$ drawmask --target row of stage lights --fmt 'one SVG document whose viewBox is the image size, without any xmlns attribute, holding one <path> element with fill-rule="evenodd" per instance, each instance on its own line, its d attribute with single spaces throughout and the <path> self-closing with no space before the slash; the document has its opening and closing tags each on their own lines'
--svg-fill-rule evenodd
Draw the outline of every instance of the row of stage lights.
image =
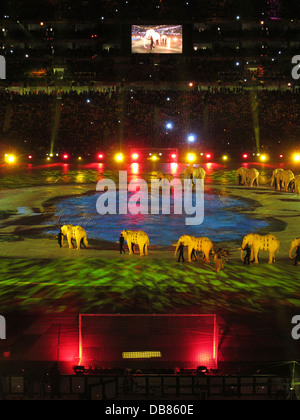
<svg viewBox="0 0 300 420">
<path fill-rule="evenodd" d="M 211 162 L 214 156 L 210 153 L 202 153 L 198 154 L 194 153 L 188 153 L 183 160 L 184 160 L 188 163 L 197 163 L 198 160 L 203 160 L 204 158 L 207 162 Z M 252 153 L 244 153 L 242 156 L 243 161 L 257 160 L 263 163 L 270 161 L 270 157 L 268 154 Z M 161 153 L 150 153 L 146 156 L 146 160 L 154 162 L 164 161 L 166 157 Z M 47 154 L 46 160 L 49 162 L 54 159 L 61 159 L 66 162 L 73 158 L 66 154 L 59 155 Z M 116 153 L 113 158 L 117 163 L 122 163 L 127 161 L 129 157 L 121 153 Z M 4 159 L 6 164 L 13 164 L 17 162 L 17 157 L 12 154 L 5 154 Z M 130 157 L 132 163 L 136 163 L 140 161 L 145 159 L 144 156 L 141 156 L 137 153 L 132 153 Z M 167 157 L 167 160 L 172 163 L 178 163 L 178 154 L 173 153 Z M 300 162 L 300 153 L 296 153 L 292 155 L 292 160 L 297 163 Z M 106 159 L 105 154 L 101 153 L 96 155 L 97 161 L 103 161 Z M 231 157 L 225 154 L 221 158 L 222 161 L 225 162 L 229 161 Z M 34 159 L 33 155 L 28 155 L 28 160 L 31 161 Z M 283 160 L 285 156 L 280 153 L 279 159 Z M 77 159 L 78 161 L 82 161 L 83 159 L 80 155 Z"/>
<path fill-rule="evenodd" d="M 188 153 L 186 156 L 186 161 L 191 163 L 196 162 L 198 158 L 205 159 L 208 161 L 212 160 L 213 156 L 211 153 L 200 153 L 200 155 L 193 153 Z M 264 154 L 243 154 L 242 156 L 245 161 L 253 157 L 258 158 L 261 162 L 265 162 L 269 160 L 269 156 Z M 146 159 L 151 161 L 156 162 L 162 159 L 163 155 L 162 153 L 149 153 Z M 114 157 L 114 161 L 121 163 L 123 162 L 128 158 L 122 153 L 117 153 Z M 133 153 L 131 156 L 131 161 L 134 162 L 141 160 L 141 156 L 137 153 Z M 174 153 L 167 158 L 172 162 L 178 162 L 178 155 Z M 231 159 L 229 155 L 224 155 L 220 158 L 225 162 Z M 96 156 L 98 160 L 104 160 L 105 157 L 103 153 Z M 299 155 L 295 155 L 294 160 L 296 161 L 300 161 L 300 153 Z M 61 156 L 65 160 L 69 159 L 68 155 L 65 154 Z M 78 156 L 78 160 L 82 160 L 82 158 Z M 283 158 L 283 154 L 278 157 Z M 51 160 L 51 156 L 46 159 Z"/>
</svg>

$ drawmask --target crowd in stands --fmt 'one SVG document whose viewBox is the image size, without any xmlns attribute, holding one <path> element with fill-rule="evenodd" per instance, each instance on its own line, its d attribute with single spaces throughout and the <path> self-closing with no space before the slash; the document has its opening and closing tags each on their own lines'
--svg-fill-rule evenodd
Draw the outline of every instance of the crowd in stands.
<svg viewBox="0 0 300 420">
<path fill-rule="evenodd" d="M 291 17 L 296 13 L 298 4 L 297 0 L 290 0 L 287 2 L 266 2 L 258 0 L 244 0 L 241 4 L 240 0 L 211 0 L 208 2 L 204 0 L 158 0 L 149 2 L 145 0 L 129 0 L 125 1 L 121 0 L 88 0 L 84 1 L 78 0 L 73 0 L 71 3 L 65 0 L 54 0 L 41 2 L 38 0 L 31 0 L 31 7 L 23 0 L 15 0 L 9 3 L 9 7 L 4 3 L 0 8 L 1 15 L 7 13 L 7 9 L 20 18 L 32 19 L 41 16 L 48 16 L 48 20 L 61 19 L 78 19 L 82 18 L 89 19 L 100 16 L 104 16 L 107 18 L 114 18 L 119 17 L 125 19 L 174 19 L 179 17 L 186 18 L 191 18 L 222 17 L 227 18 L 234 17 L 238 14 L 242 14 L 243 17 L 256 17 L 263 12 L 268 16 L 277 18 L 284 16 Z"/>
<path fill-rule="evenodd" d="M 299 115 L 300 111 L 299 91 L 289 90 L 260 90 L 256 93 L 242 88 L 228 89 L 215 87 L 205 90 L 168 91 L 160 90 L 124 90 L 101 92 L 66 93 L 61 95 L 43 93 L 22 95 L 3 92 L 0 96 L 0 124 L 3 138 L 30 153 L 47 154 L 50 150 L 52 140 L 55 152 L 86 155 L 107 150 L 114 146 L 118 147 L 120 143 L 129 147 L 139 146 L 180 147 L 187 144 L 188 135 L 192 133 L 196 135 L 200 147 L 224 151 L 255 145 L 255 128 L 266 148 L 272 149 L 274 145 L 283 144 L 287 147 L 296 143 L 300 133 Z"/>
</svg>

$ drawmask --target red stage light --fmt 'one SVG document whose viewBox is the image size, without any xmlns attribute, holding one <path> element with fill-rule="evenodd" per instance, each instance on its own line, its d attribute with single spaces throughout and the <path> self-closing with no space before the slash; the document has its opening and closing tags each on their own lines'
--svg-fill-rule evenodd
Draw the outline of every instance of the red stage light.
<svg viewBox="0 0 300 420">
<path fill-rule="evenodd" d="M 177 155 L 176 154 L 172 154 L 172 158 L 175 159 L 177 158 Z"/>
<path fill-rule="evenodd" d="M 66 154 L 64 154 L 63 157 L 64 159 L 68 159 L 70 157 Z"/>
<path fill-rule="evenodd" d="M 32 159 L 32 156 L 30 155 L 29 154 L 28 159 Z"/>
<path fill-rule="evenodd" d="M 99 159 L 103 159 L 104 155 L 103 157 L 103 154 L 99 154 L 98 157 Z"/>
<path fill-rule="evenodd" d="M 211 157 L 211 154 L 207 154 L 206 157 L 208 159 L 212 158 Z"/>
<path fill-rule="evenodd" d="M 132 155 L 132 159 L 135 160 L 136 160 L 140 157 L 139 156 L 137 153 L 133 153 Z"/>
<path fill-rule="evenodd" d="M 248 157 L 247 153 L 246 155 L 245 153 L 243 156 L 244 159 L 247 159 Z"/>
</svg>

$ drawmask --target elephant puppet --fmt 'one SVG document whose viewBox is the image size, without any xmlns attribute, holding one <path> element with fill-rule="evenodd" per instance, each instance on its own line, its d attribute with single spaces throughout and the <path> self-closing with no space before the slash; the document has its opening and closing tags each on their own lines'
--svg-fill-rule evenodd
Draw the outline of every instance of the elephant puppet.
<svg viewBox="0 0 300 420">
<path fill-rule="evenodd" d="M 300 238 L 297 238 L 292 241 L 290 249 L 289 254 L 290 259 L 294 259 L 294 257 L 292 255 L 295 248 L 296 250 L 299 245 L 300 247 Z"/>
<path fill-rule="evenodd" d="M 272 188 L 275 183 L 275 189 L 277 189 L 277 175 L 284 171 L 283 169 L 279 168 L 280 169 L 275 169 L 272 174 L 271 182 L 271 186 Z"/>
<path fill-rule="evenodd" d="M 157 174 L 157 178 L 160 182 L 161 181 L 164 179 L 169 180 L 167 181 L 172 182 L 174 178 L 174 176 L 170 174 L 164 174 L 160 172 L 160 173 Z"/>
<path fill-rule="evenodd" d="M 277 186 L 277 190 L 280 191 L 283 189 L 287 192 L 289 191 L 289 187 L 291 182 L 295 179 L 295 177 L 292 171 L 288 170 L 284 171 L 280 171 L 276 176 Z"/>
<path fill-rule="evenodd" d="M 166 45 L 168 44 L 168 36 L 166 35 L 162 35 L 161 38 L 161 44 Z"/>
<path fill-rule="evenodd" d="M 300 195 L 300 177 L 299 175 L 295 177 L 294 184 L 295 184 L 294 191 L 295 194 Z"/>
<path fill-rule="evenodd" d="M 207 263 L 211 262 L 210 261 L 210 252 L 214 253 L 213 248 L 213 244 L 210 239 L 204 237 L 202 238 L 196 238 L 192 236 L 187 235 L 183 235 L 178 241 L 177 246 L 176 244 L 175 257 L 176 257 L 180 245 L 182 242 L 184 246 L 188 246 L 188 262 L 191 262 L 191 258 L 193 251 L 193 250 L 203 252 L 203 260 Z"/>
<path fill-rule="evenodd" d="M 134 245 L 138 245 L 139 247 L 140 252 L 140 256 L 147 256 L 148 254 L 149 238 L 147 234 L 145 232 L 141 231 L 134 231 L 126 230 L 122 232 L 122 234 L 127 243 L 129 251 L 129 255 L 133 254 L 132 246 Z"/>
<path fill-rule="evenodd" d="M 205 180 L 206 176 L 206 172 L 203 168 L 199 168 L 187 167 L 184 173 L 184 179 L 192 179 L 193 182 L 195 180 L 193 179 L 198 179 Z"/>
<path fill-rule="evenodd" d="M 85 247 L 87 248 L 88 246 L 87 236 L 86 232 L 82 227 L 78 226 L 68 225 L 64 225 L 61 229 L 62 234 L 67 237 L 69 248 L 72 249 L 74 248 L 72 243 L 72 239 L 75 239 L 77 244 L 77 250 L 81 249 L 80 245 L 82 240 L 83 239 Z M 63 239 L 62 241 L 62 246 L 63 244 Z"/>
<path fill-rule="evenodd" d="M 254 187 L 253 186 L 255 182 L 258 187 L 259 185 L 259 170 L 258 172 L 255 168 L 249 169 L 248 169 L 241 167 L 243 168 L 239 168 L 236 172 L 236 179 L 238 176 L 239 180 L 239 185 L 247 186 L 248 185 L 247 182 L 248 178 L 250 181 L 250 187 Z"/>
<path fill-rule="evenodd" d="M 241 254 L 241 258 L 244 263 L 243 253 L 247 245 L 251 247 L 251 262 L 253 259 L 255 264 L 259 264 L 258 255 L 260 250 L 269 252 L 269 264 L 273 264 L 275 260 L 275 253 L 279 251 L 280 243 L 278 239 L 274 236 L 270 234 L 265 236 L 263 236 L 256 234 L 250 234 L 245 236 L 243 241 Z"/>
<path fill-rule="evenodd" d="M 160 45 L 161 41 L 161 39 L 160 34 L 152 29 L 151 29 L 147 31 L 144 38 L 144 48 L 147 48 L 147 44 L 146 46 L 147 41 L 150 41 L 151 39 L 152 38 L 155 45 L 158 44 Z"/>
<path fill-rule="evenodd" d="M 240 168 L 236 171 L 236 179 L 238 179 L 238 185 L 240 186 L 244 185 L 245 181 L 245 175 L 246 169 L 242 167 Z"/>
</svg>

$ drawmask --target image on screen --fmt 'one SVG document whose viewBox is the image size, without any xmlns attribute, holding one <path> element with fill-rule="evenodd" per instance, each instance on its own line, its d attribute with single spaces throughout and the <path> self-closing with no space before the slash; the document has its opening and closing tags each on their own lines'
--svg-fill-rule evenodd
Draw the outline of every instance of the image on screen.
<svg viewBox="0 0 300 420">
<path fill-rule="evenodd" d="M 147 54 L 181 54 L 183 51 L 183 44 L 182 25 L 144 25 L 134 25 L 132 28 L 132 53 Z"/>
</svg>

